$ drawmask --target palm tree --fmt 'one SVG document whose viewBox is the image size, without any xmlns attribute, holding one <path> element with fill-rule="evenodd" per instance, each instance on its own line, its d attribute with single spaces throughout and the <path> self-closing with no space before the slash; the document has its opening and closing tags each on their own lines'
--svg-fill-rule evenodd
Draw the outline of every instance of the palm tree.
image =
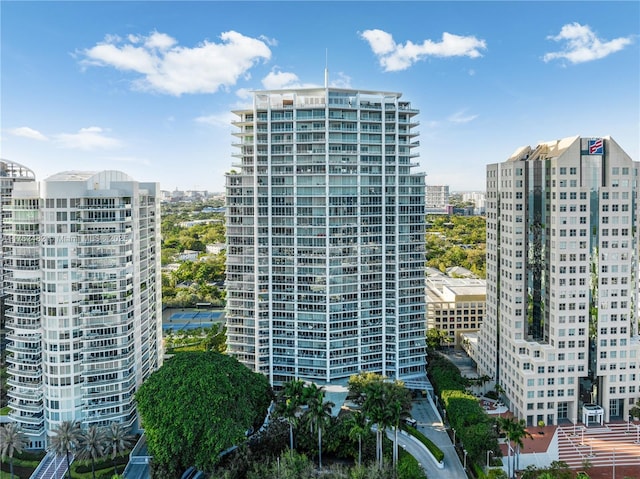
<svg viewBox="0 0 640 479">
<path fill-rule="evenodd" d="M 286 382 L 280 396 L 283 400 L 280 413 L 285 419 L 289 425 L 290 449 L 292 452 L 294 448 L 294 441 L 293 430 L 298 418 L 299 412 L 299 407 L 301 403 L 305 388 L 304 381 L 297 379 Z"/>
<path fill-rule="evenodd" d="M 411 408 L 411 397 L 409 392 L 401 381 L 396 381 L 393 383 L 385 383 L 388 395 L 387 403 L 389 419 L 394 429 L 394 440 L 393 463 L 394 469 L 398 461 L 398 430 L 400 426 L 400 421 L 409 417 L 409 413 Z"/>
<path fill-rule="evenodd" d="M 516 447 L 515 451 L 516 461 L 516 465 L 515 470 L 519 470 L 519 464 L 520 448 L 524 446 L 523 439 L 533 437 L 526 429 L 526 423 L 524 419 L 521 419 L 517 421 L 513 421 L 510 438 L 514 443 Z"/>
<path fill-rule="evenodd" d="M 13 457 L 16 451 L 19 455 L 28 444 L 28 440 L 25 434 L 21 431 L 20 426 L 16 423 L 8 423 L 1 427 L 0 428 L 0 438 L 1 456 L 3 461 L 8 455 L 10 463 L 10 477 L 13 478 Z"/>
<path fill-rule="evenodd" d="M 382 467 L 382 436 L 386 428 L 385 415 L 385 397 L 382 379 L 372 382 L 366 386 L 364 393 L 365 398 L 362 407 L 362 411 L 370 421 L 376 425 L 376 461 L 380 470 Z"/>
<path fill-rule="evenodd" d="M 68 479 L 71 479 L 70 466 L 70 460 L 69 456 L 72 452 L 78 446 L 81 434 L 80 425 L 77 421 L 64 421 L 52 431 L 53 434 L 50 439 L 50 448 L 56 455 L 60 454 L 64 454 L 66 458 Z"/>
<path fill-rule="evenodd" d="M 501 430 L 505 432 L 508 443 L 508 469 L 512 471 L 509 475 L 510 478 L 512 475 L 519 466 L 519 460 L 520 448 L 523 447 L 523 438 L 532 437 L 530 433 L 526 429 L 526 423 L 524 419 L 507 418 L 499 417 L 498 420 L 498 425 Z M 514 455 L 513 464 L 509 467 L 511 462 L 510 455 L 511 450 L 514 450 Z M 514 442 L 515 449 L 511 447 L 511 442 Z"/>
<path fill-rule="evenodd" d="M 377 448 L 376 457 L 381 469 L 383 465 L 383 452 L 382 450 L 383 438 L 387 428 L 394 427 L 394 450 L 393 457 L 394 465 L 397 461 L 397 433 L 401 419 L 408 417 L 408 413 L 411 406 L 411 400 L 410 393 L 404 388 L 404 384 L 401 381 L 389 382 L 381 380 L 375 381 L 369 384 L 365 391 L 365 399 L 362 410 L 371 421 L 377 425 L 376 432 Z"/>
<path fill-rule="evenodd" d="M 81 432 L 78 451 L 78 458 L 85 460 L 90 460 L 92 468 L 92 477 L 95 479 L 95 460 L 101 458 L 105 455 L 105 446 L 106 444 L 104 431 L 95 425 L 91 425 L 87 430 Z"/>
<path fill-rule="evenodd" d="M 368 432 L 369 428 L 367 424 L 365 415 L 360 412 L 355 412 L 350 415 L 348 419 L 349 431 L 349 438 L 353 440 L 357 438 L 358 442 L 358 465 L 361 466 L 362 462 L 362 435 Z"/>
<path fill-rule="evenodd" d="M 507 447 L 507 451 L 508 455 L 507 460 L 507 474 L 510 479 L 511 475 L 511 445 L 511 431 L 513 428 L 514 420 L 509 417 L 503 417 L 501 416 L 497 418 L 497 423 L 499 430 L 503 431 L 505 434 L 508 442 Z"/>
<path fill-rule="evenodd" d="M 104 432 L 106 449 L 105 447 L 105 454 L 111 454 L 114 468 L 114 474 L 118 475 L 116 459 L 118 455 L 128 450 L 133 445 L 133 437 L 127 434 L 127 430 L 123 428 L 121 424 L 116 422 L 111 422 Z"/>
<path fill-rule="evenodd" d="M 319 468 L 322 469 L 322 431 L 331 415 L 331 410 L 335 404 L 330 401 L 324 401 L 324 389 L 313 384 L 305 388 L 305 397 L 308 408 L 304 415 L 309 424 L 311 432 L 317 432 L 318 436 Z"/>
</svg>

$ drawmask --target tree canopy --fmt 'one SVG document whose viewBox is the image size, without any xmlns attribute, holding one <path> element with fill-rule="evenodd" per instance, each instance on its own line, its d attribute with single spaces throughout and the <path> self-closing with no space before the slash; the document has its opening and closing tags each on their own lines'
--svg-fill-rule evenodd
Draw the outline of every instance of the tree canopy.
<svg viewBox="0 0 640 479">
<path fill-rule="evenodd" d="M 144 382 L 136 394 L 138 409 L 146 435 L 149 449 L 154 458 L 154 467 L 175 474 L 193 465 L 202 470 L 211 471 L 218 461 L 222 452 L 245 441 L 247 431 L 261 426 L 273 395 L 266 376 L 251 371 L 235 359 L 215 352 L 183 353 L 170 359 Z"/>
</svg>

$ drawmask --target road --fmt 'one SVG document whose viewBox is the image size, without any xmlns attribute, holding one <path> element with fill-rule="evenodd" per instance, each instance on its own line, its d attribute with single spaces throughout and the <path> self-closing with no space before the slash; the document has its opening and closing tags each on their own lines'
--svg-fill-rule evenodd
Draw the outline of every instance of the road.
<svg viewBox="0 0 640 479">
<path fill-rule="evenodd" d="M 412 411 L 412 417 L 417 420 L 417 429 L 437 445 L 445 453 L 444 469 L 437 469 L 434 462 L 431 459 L 426 463 L 417 458 L 425 466 L 425 470 L 429 479 L 467 479 L 467 476 L 455 451 L 452 443 L 446 431 L 440 418 L 431 405 L 428 399 L 418 399 L 413 402 Z"/>
</svg>

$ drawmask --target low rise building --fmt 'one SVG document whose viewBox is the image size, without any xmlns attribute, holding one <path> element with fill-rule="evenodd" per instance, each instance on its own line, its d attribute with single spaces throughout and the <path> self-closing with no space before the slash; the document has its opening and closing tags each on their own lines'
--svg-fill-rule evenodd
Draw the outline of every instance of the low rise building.
<svg viewBox="0 0 640 479">
<path fill-rule="evenodd" d="M 429 268 L 427 274 L 427 284 L 426 288 L 427 300 L 427 330 L 434 328 L 446 332 L 450 339 L 449 344 L 457 348 L 463 348 L 463 334 L 478 331 L 483 321 L 486 303 L 486 283 L 483 279 L 451 277 L 437 270 Z"/>
</svg>

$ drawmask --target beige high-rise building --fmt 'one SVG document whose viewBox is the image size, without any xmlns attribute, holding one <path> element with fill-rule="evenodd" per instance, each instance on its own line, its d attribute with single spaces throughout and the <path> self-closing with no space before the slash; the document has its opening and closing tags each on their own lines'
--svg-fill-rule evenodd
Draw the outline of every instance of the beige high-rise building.
<svg viewBox="0 0 640 479">
<path fill-rule="evenodd" d="M 638 333 L 638 162 L 632 160 L 611 137 L 586 138 L 571 137 L 518 149 L 507 161 L 487 166 L 487 311 L 474 354 L 480 373 L 494 377 L 502 387 L 510 409 L 529 424 L 557 424 L 560 420 L 597 421 L 626 420 L 631 406 L 640 398 L 640 343 Z"/>
</svg>

